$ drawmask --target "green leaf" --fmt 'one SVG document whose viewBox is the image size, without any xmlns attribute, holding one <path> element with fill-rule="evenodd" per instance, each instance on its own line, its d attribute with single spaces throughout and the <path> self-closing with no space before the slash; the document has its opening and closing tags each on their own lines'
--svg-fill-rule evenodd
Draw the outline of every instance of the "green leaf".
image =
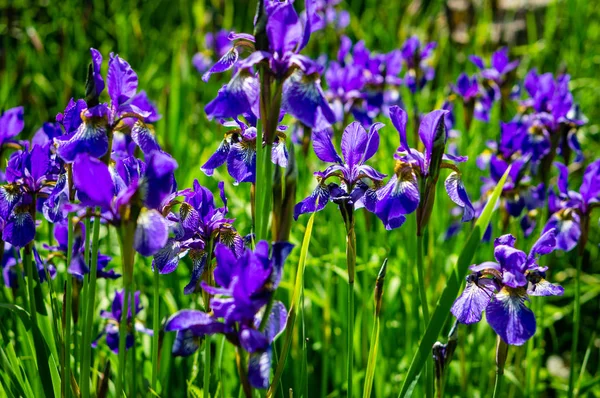
<svg viewBox="0 0 600 398">
<path fill-rule="evenodd" d="M 286 324 L 286 330 L 282 349 L 280 359 L 277 365 L 272 382 L 267 393 L 267 398 L 273 395 L 281 377 L 284 369 L 286 360 L 289 353 L 293 337 L 293 333 L 295 321 L 297 314 L 297 309 L 300 304 L 301 291 L 303 290 L 304 268 L 305 270 L 307 256 L 314 223 L 315 213 L 313 213 L 308 222 L 304 236 L 300 254 L 292 300 L 288 313 L 288 318 Z"/>
<path fill-rule="evenodd" d="M 411 364 L 404 380 L 399 397 L 410 397 L 422 370 L 434 344 L 442 329 L 449 314 L 452 305 L 458 294 L 475 253 L 489 224 L 491 217 L 510 171 L 509 167 L 495 188 L 458 258 L 456 266 L 448 279 L 425 332 L 421 339 L 418 349 L 412 359 Z"/>
<path fill-rule="evenodd" d="M 19 306 L 14 304 L 6 303 L 0 303 L 0 308 L 5 308 L 15 313 L 21 320 L 25 326 L 28 331 L 30 328 L 30 320 L 31 318 L 29 314 L 26 310 Z"/>
</svg>

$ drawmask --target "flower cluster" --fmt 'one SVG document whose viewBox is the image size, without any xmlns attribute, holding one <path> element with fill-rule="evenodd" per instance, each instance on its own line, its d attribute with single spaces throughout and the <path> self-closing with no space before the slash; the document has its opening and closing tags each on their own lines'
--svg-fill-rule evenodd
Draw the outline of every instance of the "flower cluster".
<svg viewBox="0 0 600 398">
<path fill-rule="evenodd" d="M 214 271 L 214 278 L 219 287 L 214 287 L 202 282 L 202 289 L 209 293 L 217 296 L 212 298 L 210 302 L 212 313 L 194 310 L 183 310 L 171 316 L 165 326 L 165 331 L 177 331 L 177 336 L 173 348 L 173 355 L 189 356 L 198 349 L 200 340 L 206 335 L 223 334 L 231 343 L 249 353 L 248 368 L 248 379 L 254 388 L 268 388 L 272 354 L 271 344 L 285 328 L 287 317 L 285 306 L 280 301 L 272 301 L 272 297 L 282 278 L 283 265 L 293 246 L 288 243 L 274 243 L 270 253 L 267 241 L 258 241 L 254 250 L 245 249 L 238 255 L 223 244 L 217 244 L 215 251 L 217 266 Z"/>
</svg>

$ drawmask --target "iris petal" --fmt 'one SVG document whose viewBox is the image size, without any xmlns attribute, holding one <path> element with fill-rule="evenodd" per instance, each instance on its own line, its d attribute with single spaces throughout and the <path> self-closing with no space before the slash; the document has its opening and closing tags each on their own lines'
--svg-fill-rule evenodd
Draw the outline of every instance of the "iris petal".
<svg viewBox="0 0 600 398">
<path fill-rule="evenodd" d="M 523 304 L 526 298 L 526 293 L 505 288 L 494 296 L 492 300 L 486 308 L 486 317 L 487 321 L 495 332 L 509 345 L 522 345 L 535 334 L 536 326 L 536 321 L 534 313 Z"/>
</svg>

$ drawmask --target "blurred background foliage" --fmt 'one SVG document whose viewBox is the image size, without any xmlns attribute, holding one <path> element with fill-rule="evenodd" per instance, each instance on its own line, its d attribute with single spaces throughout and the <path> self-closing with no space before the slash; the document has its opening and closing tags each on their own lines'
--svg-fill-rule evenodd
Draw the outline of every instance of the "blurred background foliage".
<svg viewBox="0 0 600 398">
<path fill-rule="evenodd" d="M 156 103 L 163 117 L 155 127 L 162 146 L 178 160 L 178 185 L 188 187 L 194 178 L 214 189 L 219 178 L 226 180 L 230 208 L 242 233 L 250 232 L 249 192 L 247 186 L 233 187 L 225 171 L 217 171 L 215 178 L 204 177 L 199 168 L 222 139 L 222 126 L 206 119 L 203 108 L 226 80 L 224 76 L 204 84 L 191 62 L 194 53 L 204 50 L 204 35 L 222 28 L 239 32 L 251 32 L 255 0 L 183 0 L 137 1 L 133 0 L 47 1 L 0 0 L 0 110 L 23 104 L 25 108 L 27 136 L 33 134 L 37 128 L 63 110 L 70 97 L 83 98 L 90 46 L 99 49 L 107 59 L 110 52 L 118 53 L 137 71 L 141 87 Z M 520 58 L 519 79 L 533 66 L 541 72 L 570 72 L 572 93 L 590 122 L 578 133 L 588 159 L 600 155 L 600 7 L 597 1 L 450 0 L 446 1 L 347 0 L 340 5 L 351 12 L 351 22 L 344 32 L 354 40 L 364 40 L 369 48 L 383 53 L 399 47 L 407 37 L 416 33 L 422 40 L 439 42 L 433 62 L 437 75 L 419 99 L 423 111 L 439 107 L 448 94 L 448 86 L 463 71 L 476 72 L 467 57 L 474 53 L 488 58 L 499 46 L 508 45 L 512 56 Z M 356 290 L 358 295 L 356 349 L 357 369 L 366 361 L 372 318 L 372 289 L 382 258 L 389 257 L 380 351 L 374 389 L 377 397 L 396 395 L 419 338 L 418 303 L 414 286 L 414 219 L 410 219 L 400 231 L 387 232 L 370 214 L 357 219 L 359 265 Z M 329 208 L 317 216 L 307 269 L 303 318 L 284 376 L 282 388 L 292 388 L 301 396 L 342 396 L 343 377 L 345 300 L 344 229 L 336 209 Z M 565 390 L 564 370 L 569 366 L 574 252 L 552 254 L 553 280 L 566 286 L 565 298 L 540 299 L 536 306 L 540 331 L 530 344 L 510 351 L 507 396 L 558 396 Z M 494 378 L 494 335 L 484 322 L 459 331 L 459 344 L 446 389 L 449 396 L 489 396 Z M 588 352 L 587 369 L 581 375 L 582 393 L 600 397 L 599 342 L 600 274 L 598 251 L 594 246 L 589 262 L 584 266 L 583 317 L 580 359 Z M 435 301 L 468 234 L 468 230 L 449 240 L 443 237 L 451 220 L 449 200 L 439 199 L 430 228 L 428 249 L 434 253 L 426 275 Z M 163 341 L 161 368 L 162 391 L 185 385 L 199 358 L 170 360 L 169 352 L 174 336 L 166 334 Z M 182 267 L 176 273 L 162 277 L 165 293 L 162 317 L 190 306 L 190 299 L 181 292 L 190 272 Z M 490 124 L 477 123 L 462 146 L 473 159 L 500 130 L 497 109 Z M 324 53 L 333 58 L 339 46 L 339 32 L 329 29 L 314 34 L 307 52 L 314 57 Z M 304 197 L 314 185 L 311 173 L 321 167 L 313 154 L 299 158 L 300 170 L 298 199 Z M 391 156 L 398 144 L 396 132 L 389 125 L 382 137 L 382 148 L 376 159 L 385 173 L 392 170 Z M 237 393 L 233 354 L 226 351 L 222 359 L 224 384 L 218 390 L 226 396 Z M 298 252 L 294 250 L 280 294 L 288 304 Z M 149 261 L 139 260 L 138 289 L 149 291 L 151 276 Z M 473 199 L 477 199 L 481 173 L 472 162 L 466 178 Z M 300 245 L 306 218 L 293 226 L 291 242 Z M 99 308 L 106 308 L 113 292 L 104 284 Z M 476 262 L 491 258 L 492 249 L 490 244 L 482 246 Z M 597 221 L 593 222 L 590 243 L 600 242 Z M 96 366 L 112 355 L 107 352 L 96 356 Z M 105 237 L 108 252 L 117 253 Z M 149 338 L 141 354 L 149 353 Z M 143 374 L 150 374 L 147 360 Z M 517 224 L 510 230 L 519 235 Z"/>
</svg>

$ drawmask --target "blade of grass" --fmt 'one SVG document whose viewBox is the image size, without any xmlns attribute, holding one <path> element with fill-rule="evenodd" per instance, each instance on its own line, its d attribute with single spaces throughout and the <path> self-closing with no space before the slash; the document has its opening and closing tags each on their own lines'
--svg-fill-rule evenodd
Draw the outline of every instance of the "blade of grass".
<svg viewBox="0 0 600 398">
<path fill-rule="evenodd" d="M 509 167 L 496 186 L 474 228 L 470 235 L 468 240 L 460 254 L 455 267 L 448 279 L 445 287 L 440 297 L 417 350 L 413 357 L 408 371 L 400 392 L 399 397 L 410 397 L 426 361 L 431 354 L 431 348 L 435 342 L 448 316 L 451 307 L 458 294 L 466 273 L 477 248 L 489 223 L 497 201 L 501 193 L 510 169 Z"/>
</svg>

